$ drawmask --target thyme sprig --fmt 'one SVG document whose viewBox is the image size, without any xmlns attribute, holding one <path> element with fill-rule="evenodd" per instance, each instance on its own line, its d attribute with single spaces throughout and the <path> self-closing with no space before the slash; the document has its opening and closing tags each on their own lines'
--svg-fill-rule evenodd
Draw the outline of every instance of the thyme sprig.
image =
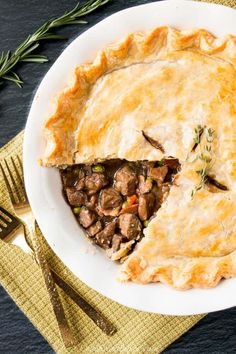
<svg viewBox="0 0 236 354">
<path fill-rule="evenodd" d="M 202 134 L 203 134 L 204 130 L 207 127 L 199 125 L 194 129 L 195 134 L 194 141 L 194 145 L 192 149 L 193 152 L 200 143 Z"/>
<path fill-rule="evenodd" d="M 13 69 L 19 62 L 24 62 L 43 63 L 48 61 L 48 58 L 44 55 L 34 54 L 35 50 L 39 47 L 40 41 L 45 40 L 57 40 L 65 38 L 53 32 L 53 30 L 59 27 L 67 25 L 82 24 L 86 24 L 87 21 L 79 19 L 82 17 L 90 13 L 99 7 L 105 4 L 111 0 L 90 0 L 83 4 L 81 6 L 79 2 L 72 10 L 66 12 L 58 18 L 54 18 L 49 20 L 36 30 L 33 34 L 28 36 L 24 42 L 12 53 L 9 51 L 0 53 L 0 85 L 4 83 L 4 81 L 10 81 L 21 87 L 23 83 L 21 79 Z"/>
<path fill-rule="evenodd" d="M 210 128 L 206 129 L 206 127 L 202 127 L 203 130 L 201 134 L 202 135 L 205 130 L 206 130 L 206 143 L 203 148 L 203 151 L 202 148 L 198 156 L 198 158 L 202 161 L 202 165 L 201 169 L 197 170 L 196 173 L 201 176 L 200 177 L 200 181 L 191 192 L 191 197 L 193 197 L 197 191 L 201 190 L 208 181 L 208 173 L 211 167 L 212 159 L 212 145 L 214 138 L 214 130 Z M 199 143 L 197 144 L 200 144 L 200 140 Z"/>
</svg>

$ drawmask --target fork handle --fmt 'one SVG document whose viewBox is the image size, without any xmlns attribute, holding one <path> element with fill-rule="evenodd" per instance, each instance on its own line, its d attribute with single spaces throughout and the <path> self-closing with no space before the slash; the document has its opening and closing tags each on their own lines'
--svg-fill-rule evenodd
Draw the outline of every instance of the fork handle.
<svg viewBox="0 0 236 354">
<path fill-rule="evenodd" d="M 103 332 L 110 336 L 114 334 L 117 330 L 115 326 L 106 318 L 89 304 L 80 294 L 62 279 L 60 275 L 58 275 L 51 267 L 51 272 L 53 276 L 54 280 L 59 287 L 75 302 L 88 316 Z"/>
<path fill-rule="evenodd" d="M 78 292 L 78 291 L 62 278 L 52 266 L 52 265 L 48 263 L 49 267 L 55 283 L 69 296 L 92 321 L 106 334 L 110 336 L 110 335 L 114 334 L 117 330 L 115 326 L 101 313 L 88 303 Z M 32 243 L 26 236 L 23 226 L 22 225 L 22 229 L 19 229 L 18 237 L 12 241 L 13 244 L 19 247 L 24 251 L 29 254 L 37 261 L 34 254 L 33 249 Z M 14 241 L 17 240 L 17 242 Z M 37 234 L 38 236 L 38 231 Z"/>
<path fill-rule="evenodd" d="M 44 279 L 45 283 L 50 299 L 60 332 L 63 342 L 66 348 L 68 348 L 77 344 L 77 341 L 72 333 L 67 320 L 65 314 L 54 280 L 46 259 L 45 257 L 39 237 L 37 237 L 35 227 L 35 219 L 32 218 L 30 221 L 27 221 L 27 226 L 29 231 L 32 244 L 35 255 L 37 261 L 40 266 Z"/>
</svg>

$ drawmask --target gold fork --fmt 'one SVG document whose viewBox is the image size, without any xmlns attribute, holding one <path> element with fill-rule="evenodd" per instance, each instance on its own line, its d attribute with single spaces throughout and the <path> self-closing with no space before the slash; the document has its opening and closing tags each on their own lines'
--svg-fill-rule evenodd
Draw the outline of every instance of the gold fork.
<svg viewBox="0 0 236 354">
<path fill-rule="evenodd" d="M 51 273 L 54 279 L 57 284 L 88 316 L 100 329 L 108 335 L 113 335 L 116 331 L 116 329 L 112 323 L 107 319 L 98 311 L 93 307 L 74 289 L 62 279 L 56 271 L 51 268 Z M 10 168 L 6 160 L 4 160 L 13 187 L 12 189 L 8 179 L 3 167 L 0 162 L 0 167 L 13 205 L 13 198 L 17 196 L 17 191 L 24 203 L 28 202 L 27 196 L 25 191 L 23 178 L 21 178 L 22 172 L 22 166 L 21 161 L 18 155 L 15 156 L 20 167 L 20 169 L 18 169 L 15 162 L 11 156 L 11 163 L 14 171 L 17 178 L 15 180 L 13 173 Z M 24 236 L 24 232 L 21 231 L 17 236 L 13 238 L 13 243 L 21 247 L 25 252 L 33 254 L 27 243 Z M 21 187 L 20 190 L 16 187 L 19 183 Z M 14 195 L 13 188 L 15 191 L 16 196 Z M 28 203 L 28 209 L 30 206 Z"/>
<path fill-rule="evenodd" d="M 56 287 L 50 270 L 41 246 L 40 241 L 37 237 L 35 229 L 35 219 L 29 204 L 24 185 L 23 180 L 13 158 L 11 156 L 11 161 L 15 171 L 18 181 L 18 186 L 6 160 L 5 161 L 6 167 L 10 177 L 13 188 L 12 188 L 1 164 L 1 168 L 4 178 L 15 213 L 22 223 L 26 225 L 29 231 L 30 239 L 34 252 L 35 258 L 41 269 L 52 306 L 55 315 L 62 340 L 66 348 L 70 347 L 75 345 L 77 341 L 72 333 L 65 315 L 63 307 Z M 21 162 L 18 156 L 18 161 L 22 169 Z"/>
</svg>

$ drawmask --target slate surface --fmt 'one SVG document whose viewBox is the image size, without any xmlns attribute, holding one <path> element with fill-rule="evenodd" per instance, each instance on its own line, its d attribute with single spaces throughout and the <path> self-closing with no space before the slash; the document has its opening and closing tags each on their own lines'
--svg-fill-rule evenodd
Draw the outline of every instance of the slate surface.
<svg viewBox="0 0 236 354">
<path fill-rule="evenodd" d="M 51 61 L 45 65 L 33 64 L 26 64 L 18 67 L 17 71 L 25 81 L 24 89 L 19 89 L 11 84 L 7 84 L 1 89 L 0 96 L 0 147 L 24 127 L 33 94 L 41 79 L 66 45 L 81 32 L 110 14 L 127 7 L 150 2 L 143 0 L 114 0 L 96 13 L 88 16 L 89 25 L 67 27 L 59 31 L 70 39 L 67 41 L 46 43 L 42 47 L 41 53 L 47 54 Z M 28 34 L 33 32 L 36 28 L 50 17 L 59 15 L 76 4 L 76 0 L 23 0 L 19 1 L 13 0 L 0 0 L 0 50 L 14 49 L 17 45 L 23 41 Z M 201 353 L 220 354 L 227 354 L 236 353 L 236 307 L 228 310 L 214 313 L 209 315 L 201 321 L 192 329 L 173 344 L 164 352 L 167 354 L 197 354 Z M 0 354 L 52 354 L 52 350 L 37 331 L 11 300 L 4 290 L 0 286 Z"/>
</svg>

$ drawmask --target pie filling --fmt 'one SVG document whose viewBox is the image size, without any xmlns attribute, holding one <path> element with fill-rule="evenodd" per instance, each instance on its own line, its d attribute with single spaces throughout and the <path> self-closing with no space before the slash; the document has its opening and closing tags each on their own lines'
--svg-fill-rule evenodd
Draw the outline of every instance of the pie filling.
<svg viewBox="0 0 236 354">
<path fill-rule="evenodd" d="M 165 158 L 160 161 L 143 161 L 129 162 L 125 160 L 116 159 L 110 160 L 97 164 L 81 164 L 70 166 L 64 169 L 60 169 L 64 195 L 74 214 L 79 224 L 85 231 L 87 236 L 96 244 L 107 251 L 108 256 L 113 260 L 120 260 L 132 252 L 137 242 L 141 240 L 143 236 L 143 231 L 168 195 L 171 186 L 174 182 L 174 178 L 176 174 L 180 169 L 180 164 L 177 158 Z"/>
</svg>

